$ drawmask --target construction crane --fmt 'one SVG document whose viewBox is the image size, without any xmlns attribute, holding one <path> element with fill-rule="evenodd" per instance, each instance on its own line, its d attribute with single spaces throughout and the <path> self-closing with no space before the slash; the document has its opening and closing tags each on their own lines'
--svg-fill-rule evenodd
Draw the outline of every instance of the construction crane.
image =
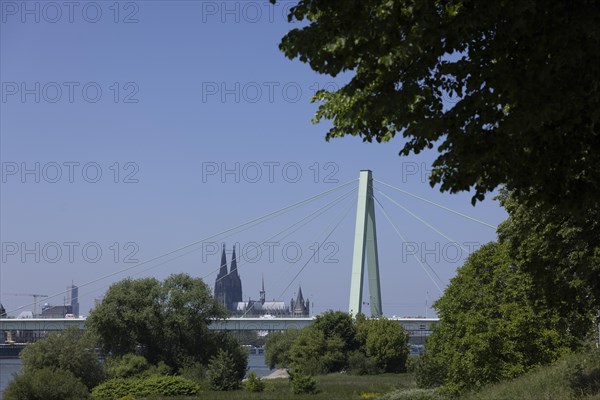
<svg viewBox="0 0 600 400">
<path fill-rule="evenodd" d="M 48 295 L 42 294 L 38 294 L 18 293 L 4 293 L 5 295 L 20 296 L 28 296 L 33 297 L 34 303 L 33 301 L 34 308 L 33 312 L 34 316 L 37 315 L 37 305 L 38 299 L 43 298 L 49 297 Z"/>
</svg>

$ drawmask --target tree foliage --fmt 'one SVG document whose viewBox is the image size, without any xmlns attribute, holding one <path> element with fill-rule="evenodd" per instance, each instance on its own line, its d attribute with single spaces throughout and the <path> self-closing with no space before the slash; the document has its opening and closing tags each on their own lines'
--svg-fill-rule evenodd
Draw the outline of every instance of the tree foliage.
<svg viewBox="0 0 600 400">
<path fill-rule="evenodd" d="M 563 315 L 572 315 L 570 329 L 580 337 L 590 329 L 590 322 L 600 307 L 600 206 L 590 207 L 577 214 L 565 214 L 556 206 L 550 208 L 521 204 L 513 195 L 503 192 L 499 198 L 509 214 L 508 219 L 499 226 L 499 239 L 507 244 L 511 258 L 518 267 L 532 276 L 534 288 L 549 304 Z"/>
<path fill-rule="evenodd" d="M 45 367 L 45 368 L 30 370 L 16 377 L 7 387 L 3 395 L 5 400 L 84 400 L 89 398 L 89 392 L 85 385 L 76 377 L 70 371 Z"/>
<path fill-rule="evenodd" d="M 142 356 L 130 353 L 120 357 L 111 357 L 106 360 L 106 371 L 108 379 L 123 378 L 127 378 L 137 376 L 167 375 L 171 372 L 169 367 L 161 361 L 158 365 L 152 365 Z"/>
<path fill-rule="evenodd" d="M 281 332 L 273 332 L 268 335 L 265 342 L 265 348 L 264 352 L 265 360 L 265 364 L 272 369 L 276 367 L 291 367 L 290 350 L 294 341 L 301 331 L 297 330 L 286 330 Z"/>
<path fill-rule="evenodd" d="M 233 362 L 233 367 L 228 373 L 240 382 L 246 374 L 248 363 L 248 351 L 242 347 L 234 336 L 229 332 L 214 332 L 212 336 L 211 344 L 207 346 L 210 350 L 211 357 L 217 356 L 223 350 L 227 351 Z"/>
<path fill-rule="evenodd" d="M 366 355 L 372 359 L 381 371 L 396 373 L 406 371 L 406 362 L 409 354 L 408 339 L 408 335 L 401 326 L 397 322 L 383 318 L 366 320 L 367 330 L 367 335 L 365 345 Z"/>
<path fill-rule="evenodd" d="M 372 374 L 380 372 L 395 372 L 404 371 L 408 352 L 408 336 L 397 322 L 384 319 L 367 319 L 361 314 L 354 321 L 350 314 L 338 311 L 328 311 L 316 317 L 312 325 L 299 331 L 287 331 L 268 335 L 265 347 L 265 362 L 272 368 L 276 365 L 291 367 L 304 373 L 312 375 L 343 371 L 349 368 L 356 374 Z"/>
<path fill-rule="evenodd" d="M 209 343 L 214 343 L 214 337 L 208 330 L 209 319 L 225 317 L 226 312 L 222 305 L 214 300 L 208 287 L 202 280 L 185 274 L 180 274 L 171 276 L 161 282 L 154 278 L 126 279 L 111 285 L 102 302 L 90 314 L 85 325 L 99 340 L 104 351 L 115 356 L 120 356 L 130 353 L 141 353 L 150 363 L 155 364 L 161 361 L 176 370 L 182 366 L 197 361 L 206 364 L 208 360 L 216 351 Z"/>
<path fill-rule="evenodd" d="M 228 351 L 220 349 L 217 354 L 209 361 L 208 368 L 208 378 L 210 389 L 218 391 L 228 391 L 238 389 L 241 383 L 241 378 L 232 372 L 235 368 L 235 363 L 234 358 Z"/>
<path fill-rule="evenodd" d="M 295 369 L 297 370 L 289 370 L 289 378 L 291 383 L 292 389 L 293 394 L 314 394 L 318 392 L 317 387 L 317 383 L 313 376 L 304 372 L 304 371 Z"/>
<path fill-rule="evenodd" d="M 301 331 L 299 335 L 294 341 L 290 350 L 290 357 L 292 365 L 303 372 L 311 375 L 322 374 L 339 371 L 345 368 L 347 364 L 347 354 L 343 352 L 346 345 L 342 339 L 336 335 L 328 337 L 320 330 L 308 327 Z"/>
<path fill-rule="evenodd" d="M 517 376 L 537 365 L 551 362 L 577 346 L 578 339 L 570 329 L 570 320 L 544 302 L 544 298 L 536 298 L 531 276 L 521 271 L 512 264 L 505 244 L 489 243 L 469 256 L 464 266 L 460 268 L 441 298 L 434 305 L 442 322 L 427 340 L 427 351 L 417 371 L 419 381 L 424 387 L 442 382 L 448 391 L 455 393 L 480 387 L 485 384 Z"/>
<path fill-rule="evenodd" d="M 28 345 L 22 351 L 20 355 L 23 372 L 29 376 L 41 379 L 49 377 L 47 372 L 39 376 L 31 374 L 38 370 L 46 368 L 68 371 L 83 383 L 87 388 L 91 389 L 102 381 L 105 375 L 104 369 L 99 360 L 93 344 L 89 338 L 76 328 L 71 328 L 64 331 L 52 332 L 47 338 Z"/>
<path fill-rule="evenodd" d="M 161 376 L 156 375 L 152 376 L 123 378 L 116 378 L 108 380 L 94 388 L 91 393 L 93 400 L 104 400 L 150 398 L 154 399 L 167 397 L 184 396 L 188 397 L 196 395 L 200 392 L 200 388 L 198 384 L 192 381 L 179 376 Z"/>
<path fill-rule="evenodd" d="M 593 1 L 532 0 L 524 2 L 482 2 L 466 0 L 435 1 L 345 0 L 300 0 L 290 11 L 288 20 L 307 22 L 283 36 L 280 48 L 289 59 L 298 58 L 319 73 L 334 76 L 341 74 L 348 82 L 335 91 L 318 91 L 313 100 L 321 102 L 314 121 L 331 120 L 333 125 L 326 135 L 327 139 L 351 135 L 361 136 L 365 141 L 389 141 L 398 133 L 404 137 L 401 156 L 437 146 L 438 154 L 429 183 L 439 184 L 442 191 L 456 192 L 474 189 L 473 204 L 502 183 L 521 196 L 522 191 L 547 204 L 558 203 L 575 212 L 587 205 L 597 204 L 600 197 L 600 153 L 594 150 L 600 148 L 600 75 L 596 72 L 600 61 L 600 3 Z"/>
</svg>

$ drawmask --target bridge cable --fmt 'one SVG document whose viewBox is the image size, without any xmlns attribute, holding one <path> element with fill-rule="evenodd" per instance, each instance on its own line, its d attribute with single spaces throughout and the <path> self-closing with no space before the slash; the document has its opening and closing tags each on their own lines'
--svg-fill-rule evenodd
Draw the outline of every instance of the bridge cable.
<svg viewBox="0 0 600 400">
<path fill-rule="evenodd" d="M 412 216 L 431 229 L 443 237 L 451 242 L 456 244 L 464 251 L 468 253 L 468 250 L 459 243 L 451 238 L 417 215 L 411 211 L 407 208 L 403 206 L 381 191 L 376 189 L 377 192 L 385 197 L 394 204 Z"/>
<path fill-rule="evenodd" d="M 246 222 L 218 233 L 194 242 L 190 243 L 179 248 L 154 257 L 119 270 L 94 279 L 79 285 L 78 288 L 85 287 L 105 279 L 121 274 L 165 257 L 169 256 L 198 244 L 236 230 L 249 225 L 253 225 L 275 217 L 299 207 L 333 192 L 340 190 L 352 184 L 356 183 L 359 179 L 355 179 L 346 183 L 295 203 Z M 47 297 L 47 299 L 52 299 L 68 293 L 69 289 L 55 293 Z M 7 314 L 21 309 L 25 307 L 33 306 L 34 302 L 22 306 L 16 309 L 7 311 Z"/>
<path fill-rule="evenodd" d="M 392 221 L 387 213 L 384 208 L 378 200 L 374 197 L 378 201 L 376 201 L 388 221 L 392 226 L 400 238 L 404 243 L 408 243 L 404 237 L 400 232 L 396 226 Z M 443 291 L 438 284 L 433 278 L 425 266 L 424 266 L 422 261 L 414 254 L 412 254 L 430 279 L 434 284 L 440 293 L 443 294 Z M 438 279 L 442 283 L 441 279 L 434 269 L 425 262 L 425 263 Z"/>
<path fill-rule="evenodd" d="M 357 188 L 353 188 L 324 206 L 310 214 L 294 224 L 288 227 L 262 242 L 261 247 L 268 242 L 287 230 L 289 230 L 296 225 L 301 225 L 281 238 L 282 239 L 290 235 L 298 230 L 303 226 L 310 222 L 349 196 L 358 189 Z M 195 248 L 178 255 L 145 269 L 129 275 L 130 276 L 141 274 L 149 271 L 160 266 L 164 265 L 184 256 L 200 250 L 201 249 Z M 105 288 L 106 286 L 101 287 L 81 294 L 77 297 L 82 298 Z M 220 270 L 220 267 L 201 277 L 202 280 L 209 276 Z M 247 263 L 242 261 L 238 263 L 238 269 Z M 234 232 L 226 235 L 223 239 L 234 234 Z"/>
<path fill-rule="evenodd" d="M 379 183 L 401 192 L 402 193 L 408 195 L 412 197 L 428 203 L 445 210 L 478 223 L 495 230 L 497 229 L 497 227 L 488 223 L 454 210 L 442 205 L 426 199 L 406 191 L 402 189 L 386 183 L 378 180 L 374 179 L 375 182 Z"/>
<path fill-rule="evenodd" d="M 340 196 L 331 202 L 299 220 L 299 221 L 275 234 L 261 243 L 261 247 L 281 234 L 287 231 L 292 230 L 291 231 L 282 236 L 279 240 L 285 239 L 287 237 L 296 232 L 301 228 L 315 219 L 333 207 L 347 198 L 354 192 L 358 189 L 354 188 Z M 220 269 L 216 269 L 208 274 L 202 276 L 203 279 L 213 274 Z M 247 264 L 249 261 L 245 262 L 241 261 L 243 262 L 238 263 L 238 268 L 243 265 Z M 290 230 L 296 226 L 298 226 L 294 229 Z"/>
<path fill-rule="evenodd" d="M 324 213 L 342 201 L 346 199 L 354 192 L 358 190 L 358 187 L 349 191 L 343 195 L 339 197 L 333 202 L 332 202 L 326 206 L 328 208 L 325 210 L 322 209 L 326 207 L 323 207 L 318 211 L 323 210 L 317 214 L 319 215 L 314 215 L 316 212 L 312 214 L 315 216 L 308 216 L 311 218 L 307 220 L 304 219 L 295 224 L 302 223 L 298 228 L 287 234 L 279 240 L 283 239 L 291 234 L 295 232 L 301 227 L 305 225 Z M 252 306 L 247 309 L 241 317 L 245 317 L 249 311 L 251 311 L 254 307 L 255 301 Z M 317 254 L 321 246 L 319 246 L 315 252 Z M 288 289 L 286 288 L 282 294 Z M 271 240 L 270 238 L 266 240 Z M 307 263 L 311 260 L 309 259 Z M 288 287 L 292 284 L 290 283 Z M 281 294 L 280 297 L 281 300 Z"/>
<path fill-rule="evenodd" d="M 355 204 L 351 203 L 344 213 L 342 213 L 340 218 L 327 235 L 319 245 L 317 249 L 298 272 L 278 297 L 281 299 L 285 292 L 286 292 L 296 279 L 303 271 L 309 263 L 315 256 L 324 244 L 338 227 L 344 219 L 348 214 Z"/>
</svg>

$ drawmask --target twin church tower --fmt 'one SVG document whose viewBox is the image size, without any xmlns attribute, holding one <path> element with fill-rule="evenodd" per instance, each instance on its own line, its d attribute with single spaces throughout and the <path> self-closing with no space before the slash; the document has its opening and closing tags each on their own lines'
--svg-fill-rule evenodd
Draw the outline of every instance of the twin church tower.
<svg viewBox="0 0 600 400">
<path fill-rule="evenodd" d="M 214 295 L 215 299 L 222 303 L 227 309 L 232 316 L 245 316 L 250 317 L 255 316 L 292 317 L 309 317 L 310 301 L 304 299 L 301 288 L 299 288 L 295 301 L 293 298 L 288 305 L 281 301 L 266 301 L 266 293 L 264 287 L 264 278 L 263 280 L 259 300 L 255 301 L 251 299 L 247 301 L 243 301 L 242 294 L 242 284 L 237 265 L 236 251 L 234 245 L 233 250 L 230 270 L 228 272 L 225 245 L 223 244 L 220 267 L 218 275 L 215 282 Z"/>
</svg>

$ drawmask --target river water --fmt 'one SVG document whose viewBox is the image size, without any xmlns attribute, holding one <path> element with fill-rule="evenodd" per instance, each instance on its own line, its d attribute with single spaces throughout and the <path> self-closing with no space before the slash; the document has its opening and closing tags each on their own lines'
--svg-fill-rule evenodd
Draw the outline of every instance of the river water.
<svg viewBox="0 0 600 400">
<path fill-rule="evenodd" d="M 14 374 L 18 372 L 21 364 L 19 359 L 0 359 L 0 399 L 3 399 L 3 393 L 7 385 L 12 381 Z M 267 376 L 271 371 L 264 363 L 264 355 L 260 355 L 250 354 L 248 360 L 248 367 L 250 371 L 254 371 L 259 376 Z"/>
<path fill-rule="evenodd" d="M 13 375 L 19 371 L 20 367 L 20 360 L 16 359 L 0 359 L 0 399 L 2 399 L 4 390 L 9 383 L 13 379 Z"/>
</svg>

